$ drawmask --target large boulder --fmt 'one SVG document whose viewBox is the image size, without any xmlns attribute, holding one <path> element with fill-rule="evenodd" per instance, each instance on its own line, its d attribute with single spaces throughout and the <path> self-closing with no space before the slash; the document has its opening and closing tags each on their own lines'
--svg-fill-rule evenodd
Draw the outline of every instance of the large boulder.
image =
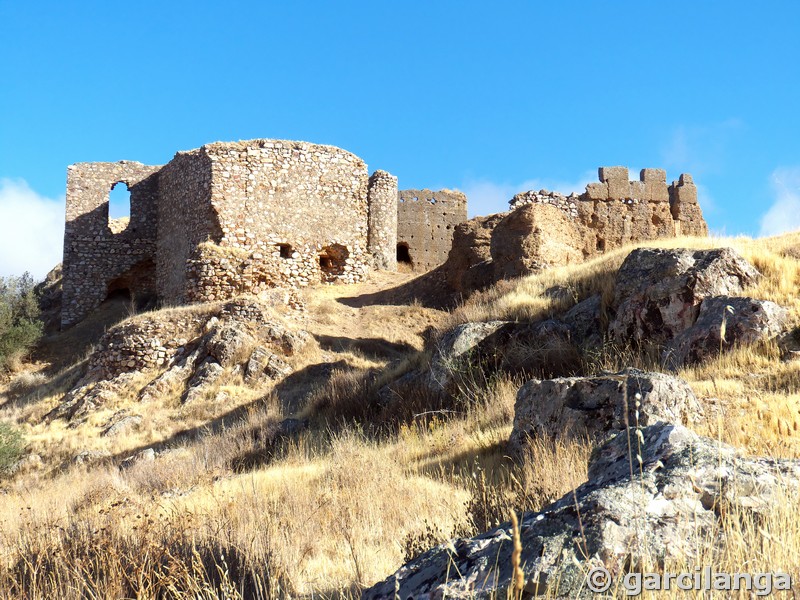
<svg viewBox="0 0 800 600">
<path fill-rule="evenodd" d="M 437 345 L 430 364 L 430 378 L 436 391 L 453 392 L 453 388 L 464 381 L 470 381 L 475 374 L 501 370 L 510 374 L 529 373 L 563 373 L 574 369 L 579 359 L 577 352 L 570 340 L 570 328 L 558 320 L 545 320 L 531 323 L 520 323 L 507 321 L 471 322 L 460 325 L 446 333 Z"/>
<path fill-rule="evenodd" d="M 529 381 L 519 389 L 516 400 L 514 424 L 510 440 L 512 447 L 519 449 L 532 437 L 543 434 L 555 437 L 566 434 L 584 436 L 603 441 L 630 426 L 647 426 L 660 421 L 688 425 L 697 421 L 702 414 L 702 408 L 689 385 L 682 380 L 665 374 L 645 372 L 629 368 L 618 373 L 591 377 L 576 377 Z"/>
<path fill-rule="evenodd" d="M 587 575 L 592 567 L 604 567 L 618 582 L 628 569 L 647 563 L 662 564 L 664 560 L 686 560 L 698 555 L 698 540 L 722 540 L 716 533 L 721 505 L 734 514 L 738 510 L 764 515 L 783 494 L 797 495 L 800 478 L 800 461 L 744 457 L 720 441 L 701 437 L 680 425 L 660 423 L 638 430 L 623 431 L 591 455 L 587 482 L 538 513 L 525 513 L 520 520 L 521 562 L 525 597 L 536 594 L 567 598 L 597 598 L 587 587 Z M 512 586 L 512 527 L 507 523 L 473 538 L 457 539 L 427 551 L 363 593 L 364 600 L 380 599 L 505 598 Z"/>
<path fill-rule="evenodd" d="M 672 250 L 643 248 L 632 251 L 621 265 L 616 278 L 614 305 L 616 315 L 609 328 L 610 335 L 620 342 L 663 344 L 693 325 L 697 319 L 702 301 L 713 296 L 734 295 L 747 286 L 756 282 L 760 275 L 756 269 L 730 248 L 703 250 L 677 249 Z"/>
<path fill-rule="evenodd" d="M 527 204 L 513 211 L 504 217 L 497 225 L 491 237 L 491 255 L 494 266 L 494 279 L 498 280 L 518 277 L 537 272 L 552 266 L 560 266 L 582 262 L 583 255 L 579 248 L 581 244 L 581 234 L 573 219 L 565 212 L 555 206 L 547 204 Z"/>
<path fill-rule="evenodd" d="M 789 317 L 788 310 L 772 302 L 744 297 L 717 296 L 703 301 L 697 319 L 693 325 L 679 334 L 666 345 L 665 358 L 668 365 L 675 367 L 698 362 L 716 356 L 721 352 L 740 344 L 750 344 L 763 339 L 775 338 L 785 330 Z"/>
</svg>

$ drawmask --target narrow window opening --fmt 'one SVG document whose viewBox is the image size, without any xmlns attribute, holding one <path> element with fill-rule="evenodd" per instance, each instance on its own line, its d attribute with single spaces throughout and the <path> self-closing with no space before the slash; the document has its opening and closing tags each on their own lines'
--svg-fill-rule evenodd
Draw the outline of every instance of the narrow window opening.
<svg viewBox="0 0 800 600">
<path fill-rule="evenodd" d="M 397 244 L 397 261 L 400 263 L 404 263 L 410 265 L 414 264 L 411 258 L 410 251 L 408 244 L 404 242 Z"/>
<path fill-rule="evenodd" d="M 131 208 L 131 194 L 127 183 L 121 181 L 113 184 L 109 192 L 108 219 L 109 230 L 113 233 L 120 233 L 124 231 L 128 228 L 130 222 Z"/>
<path fill-rule="evenodd" d="M 278 244 L 280 255 L 281 258 L 285 259 L 289 259 L 293 258 L 294 251 L 293 247 L 289 244 L 281 243 L 283 244 Z"/>
</svg>

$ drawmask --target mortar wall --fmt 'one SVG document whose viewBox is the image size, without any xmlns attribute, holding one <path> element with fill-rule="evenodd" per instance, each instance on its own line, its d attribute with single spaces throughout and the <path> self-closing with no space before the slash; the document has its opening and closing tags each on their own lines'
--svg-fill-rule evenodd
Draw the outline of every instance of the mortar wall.
<svg viewBox="0 0 800 600">
<path fill-rule="evenodd" d="M 449 190 L 432 191 L 427 189 L 419 190 L 410 189 L 399 191 L 397 207 L 398 216 L 397 227 L 397 245 L 407 247 L 414 271 L 427 271 L 436 267 L 445 262 L 452 246 L 453 235 L 455 226 L 467 220 L 467 198 L 463 193 Z"/>
</svg>

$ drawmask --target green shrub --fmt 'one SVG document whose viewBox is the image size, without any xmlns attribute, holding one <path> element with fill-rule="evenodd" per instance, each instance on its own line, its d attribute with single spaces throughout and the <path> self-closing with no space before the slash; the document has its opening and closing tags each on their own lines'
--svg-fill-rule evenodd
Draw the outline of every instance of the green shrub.
<svg viewBox="0 0 800 600">
<path fill-rule="evenodd" d="M 40 311 L 35 290 L 35 283 L 30 274 L 26 273 L 20 277 L 0 277 L 0 368 L 5 368 L 13 356 L 26 353 L 41 335 L 43 326 L 40 318 Z"/>
<path fill-rule="evenodd" d="M 0 476 L 4 473 L 20 459 L 24 449 L 24 439 L 20 432 L 9 424 L 4 422 L 0 422 Z"/>
</svg>

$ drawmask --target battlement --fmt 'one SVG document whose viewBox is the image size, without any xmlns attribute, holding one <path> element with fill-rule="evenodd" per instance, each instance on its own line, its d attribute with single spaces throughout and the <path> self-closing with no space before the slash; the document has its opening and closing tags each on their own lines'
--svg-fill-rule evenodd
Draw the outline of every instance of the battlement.
<svg viewBox="0 0 800 600">
<path fill-rule="evenodd" d="M 566 195 L 546 190 L 521 192 L 509 201 L 511 211 L 532 204 L 556 206 L 579 227 L 583 257 L 587 257 L 630 242 L 683 235 L 707 235 L 707 227 L 697 200 L 697 189 L 691 176 L 685 173 L 680 175 L 678 180 L 668 185 L 666 170 L 650 168 L 641 169 L 638 180 L 629 180 L 629 168 L 618 166 L 598 168 L 598 182 L 588 184 L 584 193 Z"/>
</svg>

